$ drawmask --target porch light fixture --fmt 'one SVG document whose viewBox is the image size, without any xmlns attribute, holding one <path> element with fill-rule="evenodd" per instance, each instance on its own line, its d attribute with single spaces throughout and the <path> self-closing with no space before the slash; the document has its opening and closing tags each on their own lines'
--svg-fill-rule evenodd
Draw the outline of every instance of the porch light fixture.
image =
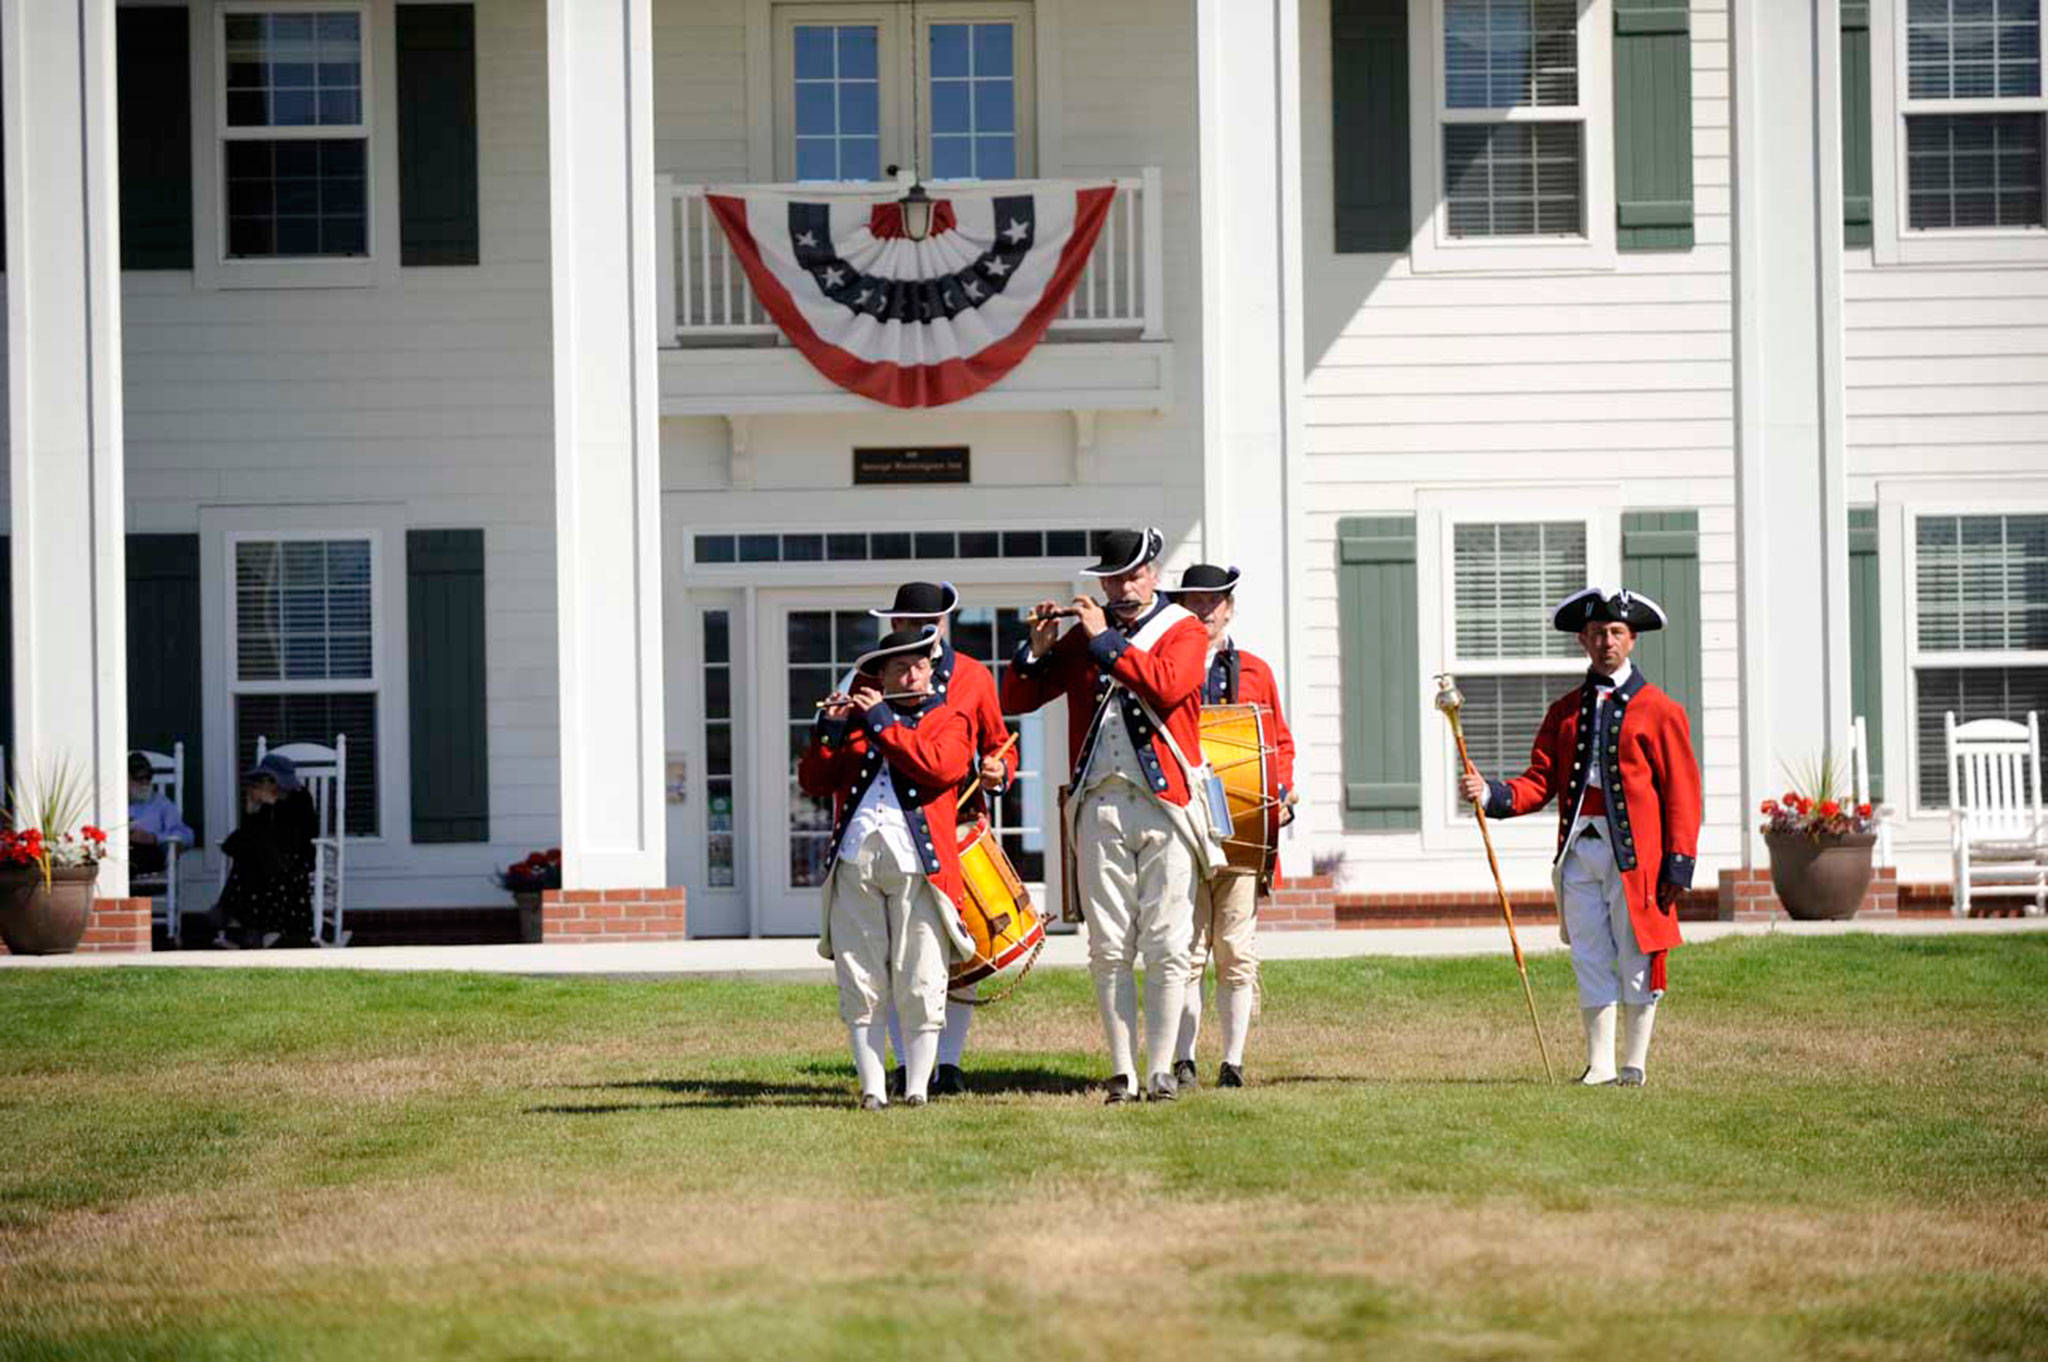
<svg viewBox="0 0 2048 1362">
<path fill-rule="evenodd" d="M 912 242 L 921 242 L 929 236 L 932 225 L 935 203 L 928 195 L 921 181 L 916 181 L 898 202 L 904 235 Z"/>
</svg>

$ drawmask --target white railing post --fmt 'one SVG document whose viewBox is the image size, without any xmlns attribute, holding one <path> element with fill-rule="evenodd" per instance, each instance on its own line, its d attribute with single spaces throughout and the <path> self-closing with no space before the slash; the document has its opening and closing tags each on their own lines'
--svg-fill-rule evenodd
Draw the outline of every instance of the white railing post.
<svg viewBox="0 0 2048 1362">
<path fill-rule="evenodd" d="M 657 346 L 664 348 L 674 347 L 678 343 L 676 220 L 677 198 L 674 177 L 658 173 L 655 177 L 655 231 L 657 327 Z"/>
<path fill-rule="evenodd" d="M 1164 339 L 1164 297 L 1162 172 L 1158 166 L 1149 166 L 1143 169 L 1143 188 L 1142 219 L 1144 231 L 1144 324 L 1140 338 L 1148 340 Z"/>
</svg>

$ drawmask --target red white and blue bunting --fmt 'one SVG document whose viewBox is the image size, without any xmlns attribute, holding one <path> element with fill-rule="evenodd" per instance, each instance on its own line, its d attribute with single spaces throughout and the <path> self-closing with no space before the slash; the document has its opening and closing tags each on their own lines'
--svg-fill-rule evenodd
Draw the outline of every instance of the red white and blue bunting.
<svg viewBox="0 0 2048 1362">
<path fill-rule="evenodd" d="M 761 302 L 781 330 L 823 375 L 842 388 L 895 407 L 937 407 L 961 400 L 998 382 L 1029 354 L 1068 300 L 1107 217 L 1115 187 L 1044 181 L 1029 193 L 956 193 L 936 202 L 930 235 L 916 243 L 903 234 L 898 203 L 855 198 L 809 199 L 785 193 L 708 194 L 708 200 Z"/>
</svg>

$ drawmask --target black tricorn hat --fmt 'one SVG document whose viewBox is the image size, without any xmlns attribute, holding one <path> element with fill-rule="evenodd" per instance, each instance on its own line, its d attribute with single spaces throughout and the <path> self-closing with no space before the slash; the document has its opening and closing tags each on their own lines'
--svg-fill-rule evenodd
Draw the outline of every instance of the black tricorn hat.
<svg viewBox="0 0 2048 1362">
<path fill-rule="evenodd" d="M 1560 631 L 1577 634 L 1588 624 L 1616 622 L 1625 624 L 1638 634 L 1662 629 L 1666 622 L 1665 612 L 1653 599 L 1625 588 L 1611 590 L 1601 587 L 1588 587 L 1567 598 L 1555 608 L 1552 627 Z"/>
<path fill-rule="evenodd" d="M 939 618 L 950 614 L 959 608 L 960 595 L 950 582 L 936 583 L 916 581 L 900 584 L 891 607 L 867 612 L 876 618 Z"/>
<path fill-rule="evenodd" d="M 1131 571 L 1157 558 L 1164 546 L 1163 534 L 1154 527 L 1143 530 L 1120 529 L 1103 532 L 1097 543 L 1098 562 L 1079 570 L 1083 575 L 1110 576 Z"/>
<path fill-rule="evenodd" d="M 920 627 L 893 630 L 881 638 L 875 647 L 859 657 L 854 665 L 857 672 L 875 675 L 880 663 L 894 656 L 911 655 L 937 656 L 939 649 L 939 631 L 935 625 L 925 625 Z"/>
<path fill-rule="evenodd" d="M 1241 576 L 1240 569 L 1234 566 L 1226 568 L 1211 564 L 1194 564 L 1183 571 L 1179 584 L 1173 588 L 1160 587 L 1158 591 L 1169 596 L 1194 592 L 1232 593 Z"/>
</svg>

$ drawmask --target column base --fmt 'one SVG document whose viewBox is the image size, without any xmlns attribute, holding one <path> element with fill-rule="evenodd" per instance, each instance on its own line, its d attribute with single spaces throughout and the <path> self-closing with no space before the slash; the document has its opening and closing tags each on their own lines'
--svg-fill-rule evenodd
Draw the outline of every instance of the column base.
<svg viewBox="0 0 2048 1362">
<path fill-rule="evenodd" d="M 626 940 L 639 941 L 679 940 L 687 938 L 684 888 L 655 887 L 649 888 L 598 890 L 546 890 L 542 896 L 542 942 L 547 943 L 583 943 Z"/>
</svg>

